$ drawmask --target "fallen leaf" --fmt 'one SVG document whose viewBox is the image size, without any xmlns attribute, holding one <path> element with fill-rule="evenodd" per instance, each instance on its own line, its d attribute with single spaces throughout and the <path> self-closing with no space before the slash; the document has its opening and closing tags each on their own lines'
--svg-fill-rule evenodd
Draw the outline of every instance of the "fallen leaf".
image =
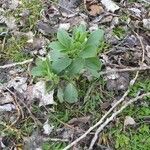
<svg viewBox="0 0 150 150">
<path fill-rule="evenodd" d="M 113 17 L 110 15 L 105 17 L 99 22 L 102 23 L 108 23 L 112 21 Z"/>
<path fill-rule="evenodd" d="M 72 124 L 85 123 L 85 124 L 89 122 L 90 118 L 90 116 L 88 116 L 84 117 L 74 118 L 69 121 L 68 124 Z"/>
<path fill-rule="evenodd" d="M 131 36 L 127 36 L 124 40 L 123 45 L 127 46 L 128 47 L 132 47 L 132 48 L 136 46 L 136 44 L 137 46 L 139 42 L 138 41 L 137 37 L 134 35 L 129 35 Z"/>
<path fill-rule="evenodd" d="M 134 119 L 130 116 L 126 116 L 124 122 L 124 126 L 130 125 L 134 125 L 136 123 Z"/>
<path fill-rule="evenodd" d="M 0 95 L 0 105 L 3 105 L 4 104 L 13 102 L 14 99 L 13 98 L 9 92 L 4 92 L 6 93 L 2 92 L 4 93 Z"/>
<path fill-rule="evenodd" d="M 101 3 L 105 6 L 107 11 L 110 11 L 114 13 L 114 12 L 120 8 L 120 7 L 111 0 L 101 0 Z"/>
<path fill-rule="evenodd" d="M 56 32 L 58 30 L 56 29 L 53 27 L 52 27 L 47 23 L 42 21 L 38 21 L 37 26 L 38 30 L 43 34 L 46 35 L 50 35 Z"/>
<path fill-rule="evenodd" d="M 39 104 L 40 108 L 42 106 L 44 106 L 52 104 L 56 104 L 54 101 L 53 97 L 54 91 L 55 90 L 53 90 L 49 92 L 46 91 L 46 85 L 45 81 L 40 81 L 38 82 L 37 82 L 33 88 L 33 92 L 32 90 L 33 95 L 30 97 L 35 98 L 36 98 L 40 100 Z"/>
<path fill-rule="evenodd" d="M 59 0 L 59 2 L 60 10 L 63 16 L 66 17 L 71 17 L 75 16 L 77 12 L 76 9 L 80 4 L 82 1 L 80 0 Z"/>
<path fill-rule="evenodd" d="M 104 11 L 102 6 L 101 6 L 97 4 L 92 4 L 94 5 L 89 6 L 88 10 L 89 8 L 89 14 L 93 16 L 99 15 L 100 14 Z"/>
<path fill-rule="evenodd" d="M 8 111 L 9 112 L 16 109 L 16 107 L 12 104 L 7 104 L 0 106 L 0 112 Z"/>
<path fill-rule="evenodd" d="M 11 88 L 12 87 L 17 91 L 20 93 L 24 93 L 26 91 L 27 87 L 27 82 L 26 84 L 27 78 L 23 77 L 16 77 L 12 79 L 8 82 L 7 87 Z"/>
<path fill-rule="evenodd" d="M 141 17 L 141 10 L 140 10 L 136 8 L 129 8 L 130 11 L 134 14 L 136 15 L 134 16 Z"/>
</svg>

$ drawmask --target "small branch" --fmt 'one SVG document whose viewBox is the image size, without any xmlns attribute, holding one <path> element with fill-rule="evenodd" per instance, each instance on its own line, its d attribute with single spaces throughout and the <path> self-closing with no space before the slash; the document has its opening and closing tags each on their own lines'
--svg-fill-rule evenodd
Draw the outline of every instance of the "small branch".
<svg viewBox="0 0 150 150">
<path fill-rule="evenodd" d="M 23 62 L 18 62 L 10 64 L 5 64 L 7 65 L 0 66 L 0 69 L 2 69 L 14 67 L 18 65 L 23 65 L 29 63 L 30 63 L 34 60 L 32 59 L 28 59 L 30 60 L 21 61 Z"/>
<path fill-rule="evenodd" d="M 69 142 L 69 140 L 67 139 L 61 139 L 55 138 L 51 138 L 48 140 L 55 142 L 59 141 L 60 142 Z"/>
<path fill-rule="evenodd" d="M 142 1 L 150 5 L 150 2 L 147 0 L 140 0 Z"/>
<path fill-rule="evenodd" d="M 92 149 L 96 141 L 99 134 L 104 128 L 105 127 L 106 127 L 108 123 L 112 121 L 114 117 L 115 117 L 119 114 L 128 106 L 134 102 L 147 96 L 150 96 L 150 91 L 149 93 L 143 94 L 139 96 L 137 96 L 137 97 L 130 100 L 126 103 L 117 111 L 112 114 L 111 117 L 107 118 L 107 120 L 98 128 L 92 141 L 90 145 L 89 150 L 93 150 Z"/>
<path fill-rule="evenodd" d="M 141 67 L 134 67 L 130 68 L 118 69 L 113 69 L 106 71 L 104 71 L 100 72 L 100 75 L 106 75 L 104 74 L 119 72 L 117 73 L 124 72 L 128 72 L 141 71 L 150 70 L 150 66 L 145 66 Z"/>
</svg>

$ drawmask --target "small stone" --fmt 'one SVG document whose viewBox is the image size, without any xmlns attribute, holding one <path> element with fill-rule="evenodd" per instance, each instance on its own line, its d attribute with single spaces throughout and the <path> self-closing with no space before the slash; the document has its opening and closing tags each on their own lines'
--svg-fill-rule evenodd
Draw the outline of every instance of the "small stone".
<svg viewBox="0 0 150 150">
<path fill-rule="evenodd" d="M 150 30 L 150 18 L 148 19 L 143 19 L 143 27 L 149 30 Z"/>
<path fill-rule="evenodd" d="M 62 29 L 69 30 L 70 26 L 70 23 L 60 23 L 59 28 L 60 29 Z"/>
</svg>

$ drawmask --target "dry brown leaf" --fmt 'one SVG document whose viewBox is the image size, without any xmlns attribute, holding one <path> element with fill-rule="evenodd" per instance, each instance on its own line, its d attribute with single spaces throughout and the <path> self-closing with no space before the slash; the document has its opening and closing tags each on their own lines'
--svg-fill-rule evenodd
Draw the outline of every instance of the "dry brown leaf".
<svg viewBox="0 0 150 150">
<path fill-rule="evenodd" d="M 0 105 L 1 105 L 13 102 L 14 100 L 10 93 L 8 92 L 6 92 L 0 95 Z"/>
<path fill-rule="evenodd" d="M 101 6 L 97 4 L 92 4 L 94 5 L 89 6 L 88 10 L 90 10 L 89 13 L 90 15 L 95 16 L 100 14 L 104 11 L 103 8 L 102 6 L 101 8 Z"/>
</svg>

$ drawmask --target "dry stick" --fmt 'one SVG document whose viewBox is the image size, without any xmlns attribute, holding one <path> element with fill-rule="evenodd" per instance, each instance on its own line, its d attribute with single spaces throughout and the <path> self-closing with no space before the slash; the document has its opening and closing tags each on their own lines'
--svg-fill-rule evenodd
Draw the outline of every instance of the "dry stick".
<svg viewBox="0 0 150 150">
<path fill-rule="evenodd" d="M 141 71 L 150 70 L 150 66 L 144 66 L 142 67 L 135 67 L 120 69 L 113 69 L 106 71 L 104 71 L 100 72 L 100 75 L 106 75 L 104 74 L 119 72 L 117 73 L 124 72 L 128 72 Z"/>
<path fill-rule="evenodd" d="M 126 103 L 117 111 L 112 114 L 111 117 L 107 118 L 107 119 L 97 130 L 95 134 L 97 136 L 98 136 L 100 132 L 105 128 L 103 127 L 106 127 L 108 123 L 112 121 L 114 117 L 115 117 L 120 113 L 128 106 L 139 99 L 141 99 L 147 96 L 150 96 L 150 92 L 149 92 L 145 94 L 143 94 L 134 98 L 130 100 Z M 93 146 L 93 145 L 90 145 L 89 150 L 92 150 Z M 92 143 L 94 144 L 96 142 Z"/>
<path fill-rule="evenodd" d="M 140 0 L 142 1 L 150 5 L 150 2 L 147 0 Z"/>
<path fill-rule="evenodd" d="M 144 62 L 145 58 L 145 49 L 142 41 L 139 35 L 134 31 L 134 32 L 139 40 L 140 42 L 140 43 L 142 50 L 142 64 Z"/>
<path fill-rule="evenodd" d="M 21 61 L 23 62 L 18 62 L 10 64 L 5 64 L 7 65 L 0 66 L 0 69 L 2 69 L 14 67 L 18 65 L 23 65 L 29 63 L 30 63 L 34 60 L 32 59 L 28 59 L 30 60 Z"/>
<path fill-rule="evenodd" d="M 115 103 L 103 117 L 93 126 L 88 129 L 84 134 L 71 143 L 62 150 L 66 150 L 70 148 L 74 145 L 76 144 L 88 135 L 90 132 L 101 124 L 102 124 L 102 123 L 106 118 L 114 109 L 115 108 L 123 101 L 124 101 L 125 97 L 127 96 L 130 91 L 129 87 L 128 89 L 121 98 L 120 100 Z M 130 86 L 134 86 L 133 85 L 135 82 L 138 76 L 139 72 L 137 72 L 135 78 L 130 81 Z"/>
</svg>

